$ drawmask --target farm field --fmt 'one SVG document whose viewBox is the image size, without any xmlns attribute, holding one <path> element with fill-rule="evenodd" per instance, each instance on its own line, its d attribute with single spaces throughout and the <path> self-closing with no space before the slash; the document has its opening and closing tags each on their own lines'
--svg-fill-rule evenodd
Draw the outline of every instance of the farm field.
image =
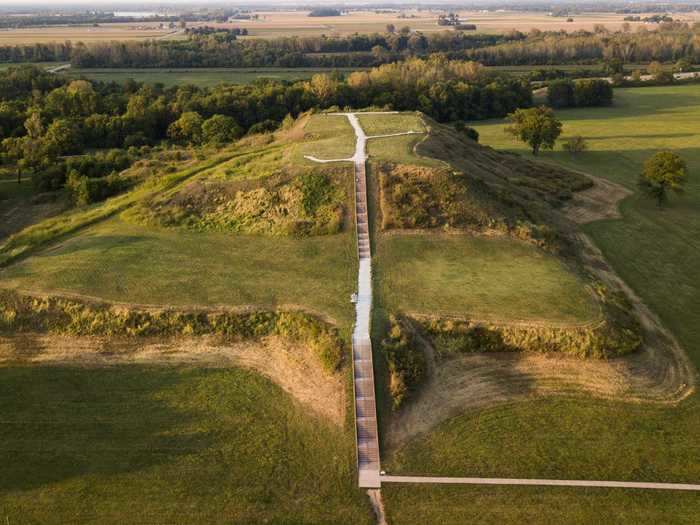
<svg viewBox="0 0 700 525">
<path fill-rule="evenodd" d="M 420 10 L 410 9 L 398 10 L 379 13 L 372 11 L 353 10 L 340 16 L 322 17 L 308 17 L 308 11 L 256 11 L 258 20 L 239 20 L 224 23 L 206 22 L 189 23 L 188 27 L 209 26 L 227 28 L 246 28 L 250 34 L 246 38 L 273 38 L 295 36 L 345 36 L 354 34 L 381 33 L 385 31 L 387 24 L 392 24 L 398 29 L 408 26 L 413 31 L 429 32 L 453 30 L 446 26 L 437 26 L 437 18 L 446 11 L 434 9 Z M 545 31 L 561 31 L 593 30 L 596 25 L 601 24 L 612 30 L 620 30 L 625 15 L 609 12 L 573 14 L 573 22 L 568 22 L 566 16 L 556 17 L 540 12 L 498 10 L 494 11 L 457 11 L 464 23 L 476 24 L 478 33 L 502 33 L 515 29 L 526 33 L 535 28 Z M 98 27 L 87 26 L 59 26 L 15 29 L 0 31 L 0 45 L 26 44 L 71 41 L 94 42 L 118 40 L 175 39 L 183 38 L 182 31 L 165 28 L 160 30 L 155 23 L 126 23 L 102 24 Z M 691 23 L 700 19 L 700 12 L 686 13 L 672 13 L 675 18 Z M 632 30 L 644 23 L 631 22 Z"/>
<path fill-rule="evenodd" d="M 568 271 L 558 260 L 525 243 L 504 239 L 490 239 L 465 235 L 382 235 L 377 243 L 377 263 L 380 273 L 380 293 L 386 307 L 392 310 L 434 315 L 463 316 L 479 319 L 549 321 L 579 323 L 596 319 L 597 311 L 589 294 L 575 276 Z"/>
<path fill-rule="evenodd" d="M 351 11 L 339 17 L 308 17 L 305 11 L 260 11 L 255 13 L 261 17 L 257 20 L 235 22 L 226 26 L 247 28 L 249 32 L 248 38 L 271 38 L 285 36 L 349 35 L 356 33 L 384 32 L 387 24 L 392 23 L 398 28 L 408 26 L 413 30 L 428 32 L 450 29 L 444 26 L 437 26 L 437 18 L 446 12 L 439 10 L 407 10 L 385 13 L 378 13 L 371 11 Z M 574 22 L 567 22 L 567 17 L 553 17 L 544 12 L 498 11 L 467 11 L 457 10 L 463 22 L 477 24 L 477 32 L 492 33 L 502 33 L 514 29 L 526 32 L 534 28 L 542 30 L 592 30 L 596 24 L 603 24 L 610 29 L 620 29 L 625 15 L 613 13 L 588 13 L 574 16 Z M 690 21 L 700 18 L 700 13 L 682 13 L 675 16 Z M 632 27 L 642 24 L 632 23 Z"/>
<path fill-rule="evenodd" d="M 159 83 L 169 86 L 189 84 L 201 87 L 211 87 L 222 83 L 235 84 L 245 84 L 260 80 L 296 81 L 311 78 L 314 74 L 335 72 L 348 73 L 356 70 L 356 68 L 200 68 L 188 68 L 178 69 L 164 68 L 142 69 L 94 69 L 73 68 L 61 73 L 74 78 L 85 78 L 98 81 L 123 83 L 128 80 L 133 80 L 138 82 Z"/>
<path fill-rule="evenodd" d="M 8 523 L 93 523 L 118 524 L 137 520 L 154 525 L 178 522 L 233 523 L 372 523 L 367 497 L 355 487 L 353 432 L 317 417 L 268 380 L 255 373 L 238 368 L 218 369 L 129 365 L 94 369 L 57 367 L 0 366 L 0 446 L 5 451 L 0 489 L 0 513 Z"/>
<path fill-rule="evenodd" d="M 98 28 L 90 25 L 78 26 L 57 26 L 13 29 L 0 31 L 0 45 L 14 45 L 70 41 L 86 43 L 112 41 L 129 41 L 166 38 L 178 35 L 180 31 L 166 28 L 162 29 L 158 28 L 156 23 L 147 24 L 141 23 L 115 23 L 113 24 L 100 24 Z"/>
</svg>

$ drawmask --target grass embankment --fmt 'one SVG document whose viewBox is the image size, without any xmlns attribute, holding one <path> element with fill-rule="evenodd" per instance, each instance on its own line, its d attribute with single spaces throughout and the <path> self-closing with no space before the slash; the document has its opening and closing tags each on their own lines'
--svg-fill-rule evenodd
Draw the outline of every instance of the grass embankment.
<svg viewBox="0 0 700 525">
<path fill-rule="evenodd" d="M 95 206 L 74 211 L 30 228 L 11 239 L 3 249 L 8 262 L 19 255 L 34 254 L 6 270 L 3 276 L 4 286 L 50 294 L 69 293 L 128 303 L 180 306 L 234 306 L 245 305 L 273 309 L 287 305 L 299 306 L 332 318 L 345 330 L 349 329 L 353 315 L 347 299 L 353 289 L 355 264 L 353 239 L 350 233 L 301 238 L 256 236 L 190 232 L 185 229 L 167 229 L 140 224 L 143 213 L 158 211 L 154 203 L 192 196 L 187 190 L 197 184 L 206 185 L 242 180 L 261 186 L 289 162 L 306 143 L 293 141 L 245 148 L 237 155 L 223 153 L 184 171 L 154 179 L 130 192 Z M 312 180 L 307 194 L 300 198 L 300 205 L 313 212 L 326 203 L 325 186 Z M 338 117 L 330 128 L 319 127 L 308 141 L 323 140 L 330 135 L 342 136 L 334 126 L 343 121 Z M 50 250 L 40 250 L 60 238 L 65 242 Z M 279 207 L 280 202 L 271 202 L 270 208 Z M 187 199 L 183 199 L 183 208 L 189 208 Z M 258 223 L 266 217 L 257 216 Z"/>
<path fill-rule="evenodd" d="M 53 367 L 0 367 L 0 447 L 5 451 L 0 486 L 0 515 L 10 523 L 121 523 L 137 521 L 150 524 L 183 523 L 373 523 L 366 497 L 355 485 L 353 434 L 313 415 L 274 384 L 255 373 L 235 368 L 224 370 L 133 366 L 87 369 Z"/>
<path fill-rule="evenodd" d="M 46 293 L 74 293 L 113 301 L 142 304 L 180 306 L 224 306 L 247 305 L 273 309 L 285 305 L 300 305 L 329 316 L 347 326 L 352 320 L 352 311 L 347 300 L 353 289 L 353 238 L 348 234 L 300 239 L 270 238 L 255 236 L 235 236 L 213 233 L 193 233 L 176 230 L 154 229 L 113 219 L 90 228 L 53 249 L 44 251 L 3 271 L 3 286 Z"/>
</svg>

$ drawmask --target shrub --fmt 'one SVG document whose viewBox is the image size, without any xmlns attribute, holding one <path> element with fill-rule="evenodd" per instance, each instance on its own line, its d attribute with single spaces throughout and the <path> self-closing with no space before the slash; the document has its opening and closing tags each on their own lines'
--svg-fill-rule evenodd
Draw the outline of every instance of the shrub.
<svg viewBox="0 0 700 525">
<path fill-rule="evenodd" d="M 414 330 L 407 320 L 403 320 L 395 316 L 390 317 L 390 329 L 386 337 L 382 342 L 382 347 L 388 366 L 390 377 L 389 387 L 392 398 L 394 411 L 398 409 L 416 391 L 427 374 L 427 364 L 423 351 L 416 345 Z"/>
<path fill-rule="evenodd" d="M 277 335 L 312 349 L 328 372 L 332 372 L 341 367 L 344 353 L 344 344 L 335 328 L 308 314 L 301 312 L 213 312 L 201 310 L 183 311 L 168 309 L 157 311 L 117 308 L 105 303 L 90 303 L 57 297 L 36 297 L 21 295 L 9 290 L 0 290 L 0 333 L 33 332 L 82 336 L 121 336 L 132 337 L 153 336 L 166 337 L 216 335 L 235 340 L 259 339 L 266 336 Z"/>
<path fill-rule="evenodd" d="M 587 149 L 587 144 L 585 140 L 582 136 L 572 136 L 565 141 L 562 146 L 564 150 L 568 152 L 572 155 L 576 155 L 583 152 Z"/>
</svg>

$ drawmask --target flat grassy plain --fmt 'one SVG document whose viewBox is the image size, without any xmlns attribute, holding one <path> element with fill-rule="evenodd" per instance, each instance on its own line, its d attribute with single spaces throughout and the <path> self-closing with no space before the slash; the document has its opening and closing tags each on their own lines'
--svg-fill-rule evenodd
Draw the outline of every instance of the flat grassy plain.
<svg viewBox="0 0 700 525">
<path fill-rule="evenodd" d="M 193 85 L 201 87 L 212 87 L 223 83 L 232 84 L 247 84 L 260 80 L 279 80 L 292 81 L 309 79 L 313 74 L 336 72 L 347 73 L 357 70 L 356 68 L 184 68 L 180 69 L 166 68 L 140 69 L 94 69 L 72 68 L 62 73 L 73 78 L 85 78 L 97 81 L 122 83 L 128 80 L 150 83 L 163 83 L 166 87 L 180 85 Z"/>
<path fill-rule="evenodd" d="M 0 31 L 0 45 L 15 45 L 71 41 L 89 43 L 94 42 L 143 40 L 164 38 L 179 34 L 175 29 L 160 29 L 153 24 L 136 23 L 127 23 L 101 24 L 97 28 L 90 25 L 72 26 L 65 25 L 59 26 L 24 28 L 5 30 Z M 139 29 L 139 25 L 144 27 Z"/>
<path fill-rule="evenodd" d="M 579 323 L 594 320 L 597 316 L 597 310 L 590 295 L 579 280 L 555 258 L 528 244 L 507 239 L 493 239 L 461 235 L 382 235 L 377 244 L 377 266 L 380 272 L 381 294 L 385 305 L 391 310 L 440 315 L 466 316 L 478 319 L 551 321 Z"/>
<path fill-rule="evenodd" d="M 353 434 L 311 414 L 278 387 L 256 373 L 238 369 L 199 369 L 132 365 L 97 369 L 7 366 L 0 367 L 0 446 L 4 452 L 0 480 L 0 516 L 8 523 L 38 524 L 79 523 L 229 523 L 372 524 L 367 497 L 355 486 Z"/>
<path fill-rule="evenodd" d="M 181 306 L 221 306 L 254 305 L 273 308 L 280 305 L 301 305 L 332 317 L 347 326 L 352 320 L 352 309 L 348 299 L 354 288 L 354 242 L 350 233 L 302 239 L 202 233 L 150 228 L 113 219 L 95 226 L 57 246 L 43 251 L 8 268 L 0 274 L 3 286 L 52 293 L 70 293 L 129 303 Z"/>
</svg>

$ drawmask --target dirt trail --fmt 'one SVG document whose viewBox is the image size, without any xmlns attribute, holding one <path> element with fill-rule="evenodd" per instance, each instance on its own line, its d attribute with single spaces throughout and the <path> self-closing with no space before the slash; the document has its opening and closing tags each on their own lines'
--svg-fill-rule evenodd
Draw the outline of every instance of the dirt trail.
<svg viewBox="0 0 700 525">
<path fill-rule="evenodd" d="M 9 337 L 0 337 L 0 366 L 20 365 L 67 366 L 88 368 L 132 364 L 166 366 L 189 366 L 223 368 L 235 366 L 256 370 L 273 381 L 303 404 L 340 425 L 345 421 L 345 390 L 341 374 L 329 375 L 310 351 L 298 345 L 293 345 L 278 337 L 267 337 L 258 342 L 227 343 L 213 337 L 181 338 L 168 340 L 158 339 L 121 339 L 90 337 L 75 337 L 48 335 L 17 335 Z"/>
<path fill-rule="evenodd" d="M 575 193 L 573 199 L 563 210 L 567 217 L 579 225 L 599 220 L 620 218 L 619 202 L 633 193 L 631 190 L 610 181 L 581 172 L 577 172 L 591 179 L 594 184 L 590 189 Z"/>
</svg>

